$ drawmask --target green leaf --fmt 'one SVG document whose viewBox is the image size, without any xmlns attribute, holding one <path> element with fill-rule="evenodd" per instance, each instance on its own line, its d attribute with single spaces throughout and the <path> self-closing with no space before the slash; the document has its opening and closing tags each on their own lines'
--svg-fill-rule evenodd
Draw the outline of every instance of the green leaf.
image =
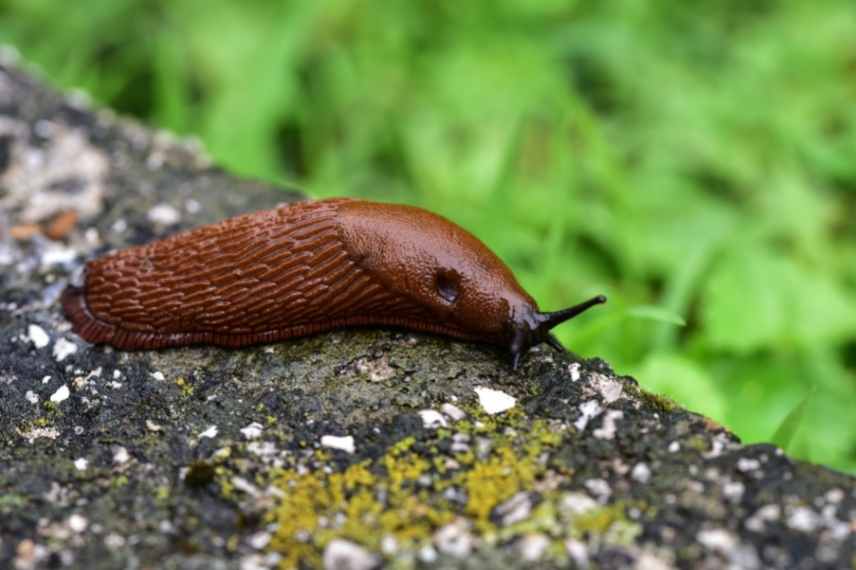
<svg viewBox="0 0 856 570">
<path fill-rule="evenodd" d="M 686 321 L 678 314 L 666 308 L 652 305 L 638 305 L 628 309 L 627 314 L 632 317 L 676 325 L 681 327 L 686 326 Z"/>
<path fill-rule="evenodd" d="M 773 254 L 759 244 L 736 243 L 732 250 L 715 268 L 706 285 L 701 306 L 705 334 L 712 347 L 745 353 L 753 350 L 775 346 L 788 335 L 788 328 L 791 321 L 791 284 L 802 277 L 789 261 Z"/>
<path fill-rule="evenodd" d="M 808 392 L 802 399 L 784 418 L 772 437 L 772 442 L 785 451 L 788 451 L 793 440 L 795 434 L 802 422 L 809 402 L 815 392 L 815 388 L 813 385 Z"/>
</svg>

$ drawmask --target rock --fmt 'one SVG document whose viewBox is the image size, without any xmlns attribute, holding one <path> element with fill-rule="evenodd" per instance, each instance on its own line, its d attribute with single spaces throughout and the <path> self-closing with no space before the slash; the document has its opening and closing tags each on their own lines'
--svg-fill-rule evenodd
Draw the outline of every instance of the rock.
<svg viewBox="0 0 856 570">
<path fill-rule="evenodd" d="M 856 479 L 792 459 L 771 445 L 744 445 L 716 424 L 641 390 L 633 379 L 617 375 L 600 359 L 581 360 L 543 346 L 529 353 L 517 372 L 511 370 L 507 353 L 491 347 L 393 330 L 339 331 L 279 344 L 240 350 L 200 347 L 152 352 L 126 352 L 90 345 L 72 333 L 58 305 L 58 296 L 90 257 L 245 212 L 304 198 L 298 193 L 236 178 L 214 167 L 195 145 L 150 130 L 51 91 L 0 55 L 0 141 L 4 155 L 0 177 L 0 568 L 248 568 L 412 566 L 495 568 L 560 567 L 571 560 L 581 567 L 667 567 L 850 568 L 856 555 Z M 31 227 L 35 231 L 12 234 L 11 228 Z"/>
</svg>

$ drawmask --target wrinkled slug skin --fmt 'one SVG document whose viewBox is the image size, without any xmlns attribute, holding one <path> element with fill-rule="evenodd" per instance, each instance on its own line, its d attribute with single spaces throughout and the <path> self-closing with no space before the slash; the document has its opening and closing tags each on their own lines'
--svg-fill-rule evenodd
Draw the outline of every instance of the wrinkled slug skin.
<svg viewBox="0 0 856 570">
<path fill-rule="evenodd" d="M 509 317 L 526 307 L 535 307 L 534 301 L 521 288 L 508 268 L 474 236 L 443 218 L 419 208 L 344 199 L 285 204 L 275 209 L 240 216 L 179 234 L 147 245 L 118 251 L 87 263 L 83 287 L 67 287 L 61 301 L 75 332 L 89 342 L 109 344 L 124 349 L 145 349 L 207 344 L 234 347 L 277 341 L 347 326 L 392 326 L 499 344 L 507 343 Z"/>
</svg>

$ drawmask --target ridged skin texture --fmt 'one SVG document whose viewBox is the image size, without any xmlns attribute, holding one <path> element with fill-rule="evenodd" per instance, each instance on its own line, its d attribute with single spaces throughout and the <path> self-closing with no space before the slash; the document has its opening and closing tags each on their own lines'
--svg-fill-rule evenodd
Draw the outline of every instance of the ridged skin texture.
<svg viewBox="0 0 856 570">
<path fill-rule="evenodd" d="M 222 221 L 143 246 L 115 252 L 87 263 L 83 288 L 67 287 L 61 301 L 75 331 L 89 342 L 109 344 L 124 349 L 146 349 L 202 344 L 236 347 L 282 340 L 348 326 L 394 326 L 498 344 L 508 344 L 511 335 L 510 324 L 515 315 L 538 310 L 533 299 L 523 291 L 508 268 L 476 238 L 448 220 L 419 208 L 346 199 L 335 199 L 311 202 L 299 202 Z"/>
</svg>

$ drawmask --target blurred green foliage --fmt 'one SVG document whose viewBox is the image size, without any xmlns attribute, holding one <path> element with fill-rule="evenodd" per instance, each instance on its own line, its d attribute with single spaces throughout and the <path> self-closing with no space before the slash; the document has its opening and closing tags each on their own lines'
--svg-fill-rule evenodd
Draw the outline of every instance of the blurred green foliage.
<svg viewBox="0 0 856 570">
<path fill-rule="evenodd" d="M 59 86 L 83 88 L 100 102 L 168 129 L 200 137 L 216 160 L 239 173 L 302 186 L 315 196 L 350 195 L 420 204 L 448 216 L 477 234 L 506 260 L 545 309 L 555 309 L 604 291 L 611 303 L 559 329 L 560 338 L 581 355 L 603 355 L 621 371 L 637 374 L 640 382 L 722 422 L 748 441 L 767 441 L 782 425 L 794 454 L 856 472 L 856 40 L 856 4 L 850 0 L 808 2 L 666 1 L 565 2 L 557 0 L 303 2 L 200 0 L 6 0 L 0 7 L 0 40 L 13 44 Z"/>
</svg>

